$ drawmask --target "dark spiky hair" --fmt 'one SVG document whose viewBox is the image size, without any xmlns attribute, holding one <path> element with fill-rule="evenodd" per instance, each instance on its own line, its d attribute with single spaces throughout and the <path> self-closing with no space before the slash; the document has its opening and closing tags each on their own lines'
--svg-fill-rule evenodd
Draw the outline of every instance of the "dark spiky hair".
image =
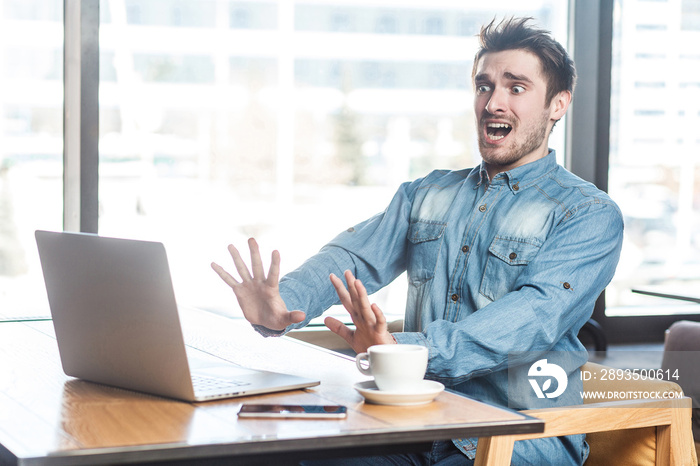
<svg viewBox="0 0 700 466">
<path fill-rule="evenodd" d="M 478 62 L 486 53 L 510 50 L 525 50 L 534 54 L 539 58 L 544 76 L 547 82 L 546 105 L 550 104 L 553 97 L 563 91 L 573 92 L 576 80 L 576 71 L 574 63 L 564 48 L 547 31 L 533 27 L 528 24 L 533 18 L 511 18 L 496 23 L 495 19 L 488 24 L 482 27 L 478 36 L 480 47 L 474 59 L 472 79 L 475 75 Z"/>
</svg>

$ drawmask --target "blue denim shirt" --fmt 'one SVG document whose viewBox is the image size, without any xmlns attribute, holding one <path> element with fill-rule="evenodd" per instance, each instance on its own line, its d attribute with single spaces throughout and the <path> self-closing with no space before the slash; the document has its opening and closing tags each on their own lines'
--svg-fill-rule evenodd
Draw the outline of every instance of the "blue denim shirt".
<svg viewBox="0 0 700 466">
<path fill-rule="evenodd" d="M 498 175 L 489 181 L 484 164 L 471 170 L 435 171 L 425 177 L 402 185 L 385 211 L 341 233 L 312 258 L 280 280 L 280 291 L 288 308 L 306 311 L 307 320 L 288 329 L 301 327 L 339 301 L 328 277 L 331 272 L 339 276 L 349 268 L 372 294 L 407 270 L 409 285 L 403 333 L 393 334 L 399 343 L 424 345 L 430 349 L 427 377 L 477 399 L 519 409 L 530 408 L 527 398 L 515 404 L 508 394 L 508 353 L 521 352 L 529 356 L 521 364 L 532 363 L 546 351 L 576 352 L 581 360 L 568 374 L 572 390 L 581 386 L 578 367 L 586 361 L 585 349 L 576 336 L 592 313 L 595 301 L 613 277 L 621 249 L 623 226 L 622 213 L 608 195 L 559 166 L 552 150 L 546 157 Z"/>
</svg>

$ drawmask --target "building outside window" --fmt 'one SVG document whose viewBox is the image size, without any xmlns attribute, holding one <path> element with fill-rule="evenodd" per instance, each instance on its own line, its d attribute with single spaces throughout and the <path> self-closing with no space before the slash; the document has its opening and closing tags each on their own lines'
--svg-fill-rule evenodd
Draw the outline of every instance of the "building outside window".
<svg viewBox="0 0 700 466">
<path fill-rule="evenodd" d="M 606 316 L 622 316 L 700 313 L 697 305 L 633 293 L 631 289 L 638 289 L 697 297 L 700 289 L 700 140 L 697 129 L 700 125 L 700 24 L 696 21 L 700 7 L 699 0 L 618 0 L 615 5 L 614 24 L 609 192 L 621 207 L 625 218 L 625 235 L 622 256 L 615 278 L 606 293 Z"/>
<path fill-rule="evenodd" d="M 34 229 L 60 230 L 62 226 L 62 120 L 63 88 L 62 81 L 63 53 L 62 2 L 58 0 L 1 0 L 0 5 L 0 317 L 27 316 L 48 312 L 45 293 L 34 238 Z"/>
</svg>

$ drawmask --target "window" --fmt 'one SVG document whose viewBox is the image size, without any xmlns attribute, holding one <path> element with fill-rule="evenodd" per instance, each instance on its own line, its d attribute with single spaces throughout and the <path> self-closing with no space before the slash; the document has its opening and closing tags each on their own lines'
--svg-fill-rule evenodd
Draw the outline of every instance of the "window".
<svg viewBox="0 0 700 466">
<path fill-rule="evenodd" d="M 111 14 L 111 18 L 127 17 L 125 25 L 106 18 L 101 25 L 102 36 L 120 38 L 101 43 L 101 67 L 117 78 L 101 82 L 101 111 L 112 116 L 110 128 L 101 125 L 99 234 L 154 239 L 167 243 L 178 298 L 195 305 L 226 313 L 235 313 L 234 298 L 208 267 L 212 259 L 229 264 L 225 246 L 230 242 L 245 248 L 248 236 L 257 237 L 268 261 L 271 247 L 281 251 L 283 272 L 293 269 L 339 232 L 383 209 L 401 182 L 424 175 L 433 168 L 464 168 L 480 161 L 474 140 L 470 75 L 479 24 L 473 19 L 510 16 L 512 11 L 494 6 L 445 9 L 419 2 L 406 9 L 401 2 L 384 2 L 383 7 L 332 1 L 314 2 L 209 2 L 198 12 L 198 28 L 183 28 L 155 19 L 172 17 L 170 2 L 134 2 L 142 7 L 140 24 L 130 24 L 128 14 Z M 540 18 L 566 44 L 567 9 L 558 1 L 523 3 L 522 13 Z M 390 316 L 403 316 L 406 281 L 402 280 L 374 297 Z M 554 145 L 564 150 L 563 130 L 557 128 Z M 188 12 L 200 1 L 171 3 Z M 212 18 L 229 18 L 230 24 L 216 24 L 207 16 L 213 7 Z M 102 9 L 119 8 L 120 2 L 102 1 Z M 274 24 L 260 18 L 275 18 Z"/>
<path fill-rule="evenodd" d="M 62 83 L 62 2 L 58 0 L 45 1 L 33 0 L 5 0 L 0 11 L 0 133 L 0 245 L 0 319 L 19 318 L 47 313 L 42 274 L 34 239 L 34 229 L 62 229 L 62 121 L 63 90 Z"/>
<path fill-rule="evenodd" d="M 444 28 L 443 19 L 439 17 L 429 17 L 426 21 L 425 26 L 425 30 L 426 34 L 431 35 L 441 35 L 445 33 Z"/>
<path fill-rule="evenodd" d="M 697 139 L 698 115 L 700 108 L 700 89 L 693 80 L 700 68 L 700 30 L 687 27 L 686 15 L 691 14 L 698 3 L 690 1 L 661 3 L 630 0 L 617 0 L 614 17 L 612 114 L 609 187 L 610 195 L 619 203 L 625 218 L 625 241 L 616 276 L 606 294 L 608 316 L 676 316 L 700 313 L 697 305 L 632 293 L 632 288 L 690 296 L 700 288 L 700 145 Z M 645 42 L 648 24 L 637 22 L 654 17 L 654 45 Z M 648 47 L 664 47 L 663 53 L 639 50 Z M 662 338 L 664 327 L 658 326 L 656 338 Z"/>
<path fill-rule="evenodd" d="M 685 31 L 700 31 L 700 0 L 681 0 L 681 9 L 682 13 L 681 18 L 681 29 Z"/>
<path fill-rule="evenodd" d="M 376 26 L 376 33 L 385 33 L 392 34 L 396 33 L 397 29 L 397 20 L 395 14 L 384 14 L 377 19 Z"/>
<path fill-rule="evenodd" d="M 271 247 L 281 250 L 283 273 L 297 266 L 340 231 L 384 209 L 400 183 L 423 175 L 433 168 L 463 168 L 480 162 L 474 139 L 470 74 L 478 27 L 494 18 L 521 14 L 535 17 L 566 45 L 568 6 L 559 0 L 521 2 L 518 11 L 498 4 L 483 6 L 388 1 L 377 7 L 364 3 L 325 1 L 148 0 L 101 0 L 100 9 L 99 234 L 157 240 L 166 243 L 177 296 L 182 302 L 228 314 L 236 313 L 234 299 L 208 266 L 213 259 L 227 263 L 226 244 L 243 245 L 250 235 L 258 238 L 268 259 Z M 0 305 L 0 313 L 27 314 L 47 311 L 33 233 L 35 229 L 62 229 L 63 2 L 59 0 L 4 0 L 0 25 L 0 86 L 14 91 L 0 93 Z M 403 316 L 404 279 L 374 297 L 390 316 Z M 564 124 L 558 124 L 552 142 L 564 157 Z"/>
</svg>

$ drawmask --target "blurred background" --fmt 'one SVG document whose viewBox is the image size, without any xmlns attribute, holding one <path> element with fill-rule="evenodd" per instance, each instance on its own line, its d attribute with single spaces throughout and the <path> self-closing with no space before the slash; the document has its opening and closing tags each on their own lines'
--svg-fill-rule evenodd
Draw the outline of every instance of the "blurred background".
<svg viewBox="0 0 700 466">
<path fill-rule="evenodd" d="M 244 249 L 247 237 L 257 237 L 267 263 L 272 249 L 281 250 L 283 272 L 294 269 L 340 231 L 384 209 L 401 182 L 423 176 L 434 168 L 468 168 L 480 163 L 474 130 L 470 76 L 478 29 L 492 19 L 513 15 L 531 16 L 565 45 L 570 37 L 568 2 L 557 0 L 478 2 L 447 0 L 309 1 L 157 0 L 101 0 L 100 9 L 99 234 L 162 241 L 168 250 L 178 300 L 227 315 L 239 315 L 232 293 L 209 268 L 210 261 L 231 264 L 225 248 L 230 242 Z M 629 289 L 655 285 L 700 290 L 700 4 L 700 0 L 619 0 L 615 2 L 609 191 L 625 214 L 626 234 L 621 263 L 606 296 L 609 315 L 699 312 L 681 301 L 652 306 Z M 63 2 L 59 0 L 0 0 L 0 315 L 11 309 L 13 315 L 48 312 L 33 234 L 36 229 L 62 230 L 63 206 Z M 401 278 L 373 298 L 392 317 L 403 316 L 406 286 Z M 566 165 L 566 121 L 558 124 L 549 142 Z"/>
</svg>

